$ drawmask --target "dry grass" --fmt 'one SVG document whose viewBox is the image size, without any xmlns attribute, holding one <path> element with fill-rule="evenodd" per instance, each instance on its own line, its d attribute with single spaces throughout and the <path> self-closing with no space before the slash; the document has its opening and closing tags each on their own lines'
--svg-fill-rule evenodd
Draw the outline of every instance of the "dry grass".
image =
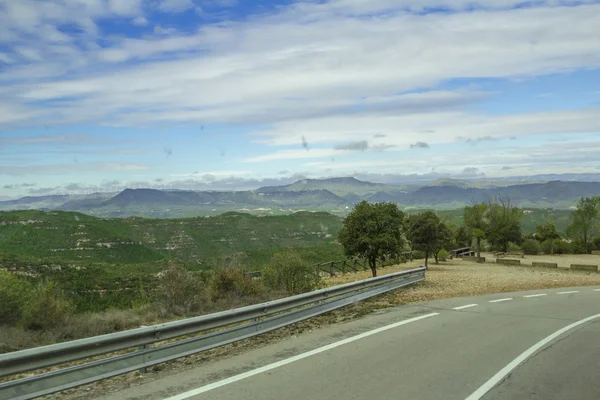
<svg viewBox="0 0 600 400">
<path fill-rule="evenodd" d="M 425 282 L 381 297 L 375 300 L 379 306 L 391 306 L 429 300 L 492 293 L 565 287 L 593 285 L 600 285 L 600 273 L 579 271 L 573 271 L 562 269 L 573 263 L 599 264 L 600 256 L 570 255 L 568 256 L 528 256 L 520 261 L 525 266 L 507 266 L 490 263 L 478 264 L 474 262 L 455 259 L 435 265 L 430 263 Z M 370 277 L 370 273 L 361 272 L 356 274 L 350 274 L 327 279 L 327 285 L 332 286 Z M 380 270 L 380 274 L 387 274 L 417 267 L 423 264 L 421 259 L 411 263 L 390 267 Z M 534 268 L 530 266 L 533 261 L 544 262 L 557 262 L 562 268 L 557 269 L 541 268 Z M 488 260 L 493 259 L 486 255 Z"/>
</svg>

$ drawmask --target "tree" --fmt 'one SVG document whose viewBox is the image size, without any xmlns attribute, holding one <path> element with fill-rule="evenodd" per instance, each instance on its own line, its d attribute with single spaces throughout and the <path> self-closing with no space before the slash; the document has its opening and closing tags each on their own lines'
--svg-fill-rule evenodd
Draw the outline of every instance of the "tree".
<svg viewBox="0 0 600 400">
<path fill-rule="evenodd" d="M 407 236 L 413 248 L 425 252 L 425 267 L 428 267 L 428 259 L 431 255 L 435 255 L 437 250 L 441 249 L 440 245 L 447 237 L 447 227 L 444 226 L 434 211 L 426 211 L 422 213 L 411 215 L 408 220 Z"/>
<path fill-rule="evenodd" d="M 437 232 L 437 239 L 434 245 L 433 253 L 436 265 L 439 263 L 438 258 L 439 252 L 443 249 L 447 249 L 453 245 L 454 241 L 454 231 L 449 225 L 442 221 L 440 221 Z"/>
<path fill-rule="evenodd" d="M 344 248 L 345 254 L 350 257 L 357 256 L 367 259 L 374 278 L 377 274 L 376 269 L 376 260 L 384 260 L 389 257 L 393 257 L 402 252 L 405 244 L 404 231 L 404 213 L 398 209 L 397 205 L 393 203 L 370 203 L 363 201 L 358 203 L 343 221 L 343 226 L 338 235 L 338 240 Z"/>
<path fill-rule="evenodd" d="M 560 238 L 560 236 L 557 231 L 553 220 L 551 216 L 544 225 L 538 225 L 536 228 L 535 238 L 541 243 L 542 243 L 548 240 L 550 244 L 550 253 L 554 254 L 553 244 L 554 240 Z"/>
<path fill-rule="evenodd" d="M 520 222 L 523 216 L 523 212 L 515 206 L 514 206 L 509 197 L 495 196 L 497 197 L 487 199 L 487 215 L 488 223 L 485 237 L 492 246 L 496 248 L 501 248 L 504 252 L 508 251 L 508 245 L 510 241 L 519 245 L 522 241 L 522 236 Z"/>
<path fill-rule="evenodd" d="M 477 254 L 478 262 L 481 258 L 481 240 L 485 238 L 488 227 L 487 215 L 487 205 L 484 203 L 474 203 L 470 206 L 465 207 L 464 212 L 464 220 L 466 227 L 470 230 L 472 237 L 476 239 Z"/>
<path fill-rule="evenodd" d="M 461 226 L 457 229 L 456 233 L 455 238 L 456 245 L 459 247 L 466 247 L 470 246 L 472 236 L 467 226 Z"/>
<path fill-rule="evenodd" d="M 576 208 L 571 214 L 571 224 L 567 230 L 568 234 L 574 238 L 580 240 L 584 246 L 586 254 L 589 253 L 590 247 L 590 243 L 594 236 L 598 231 L 599 219 L 600 197 L 581 197 Z"/>
</svg>

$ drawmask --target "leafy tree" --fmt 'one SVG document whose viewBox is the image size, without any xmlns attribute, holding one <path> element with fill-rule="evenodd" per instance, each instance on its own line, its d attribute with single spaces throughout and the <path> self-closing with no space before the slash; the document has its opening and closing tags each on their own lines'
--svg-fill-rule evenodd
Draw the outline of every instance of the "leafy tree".
<svg viewBox="0 0 600 400">
<path fill-rule="evenodd" d="M 522 243 L 522 236 L 520 222 L 523 216 L 523 212 L 515 206 L 514 206 L 509 197 L 505 197 L 497 196 L 496 198 L 487 198 L 488 220 L 486 235 L 487 241 L 491 244 L 493 248 L 501 248 L 504 252 L 508 251 L 508 246 L 510 242 L 517 244 Z"/>
<path fill-rule="evenodd" d="M 487 205 L 484 203 L 475 203 L 470 206 L 465 207 L 464 212 L 464 218 L 465 224 L 471 233 L 472 237 L 476 239 L 477 256 L 479 261 L 481 258 L 481 240 L 486 237 L 486 231 L 488 230 L 487 209 Z"/>
<path fill-rule="evenodd" d="M 456 245 L 459 247 L 466 247 L 470 246 L 472 236 L 467 226 L 461 226 L 456 230 L 455 239 Z"/>
<path fill-rule="evenodd" d="M 546 224 L 542 225 L 538 225 L 536 228 L 535 238 L 541 243 L 542 243 L 548 240 L 550 245 L 550 254 L 554 254 L 554 250 L 553 246 L 554 240 L 560 238 L 560 236 L 557 232 L 553 219 L 550 217 Z"/>
<path fill-rule="evenodd" d="M 436 256 L 437 251 L 441 249 L 440 244 L 447 240 L 448 235 L 447 228 L 441 221 L 434 211 L 426 211 L 422 213 L 411 215 L 408 221 L 408 229 L 407 236 L 413 248 L 425 252 L 425 267 L 428 267 L 428 258 L 432 255 Z"/>
<path fill-rule="evenodd" d="M 389 257 L 393 257 L 400 253 L 405 245 L 404 230 L 404 213 L 398 209 L 397 205 L 393 203 L 370 203 L 363 201 L 358 203 L 343 221 L 343 226 L 338 235 L 338 241 L 343 245 L 346 256 L 357 256 L 367 259 L 374 278 L 376 274 L 376 260 L 384 260 Z"/>
<path fill-rule="evenodd" d="M 438 257 L 441 250 L 446 249 L 453 247 L 454 243 L 454 231 L 449 225 L 442 221 L 440 221 L 436 234 L 437 234 L 437 239 L 434 245 L 433 253 L 436 265 L 439 263 Z"/>
<path fill-rule="evenodd" d="M 589 253 L 591 240 L 598 231 L 600 202 L 600 197 L 581 197 L 576 209 L 571 214 L 571 225 L 567 228 L 567 233 L 574 238 L 580 241 L 584 246 L 586 254 Z"/>
</svg>

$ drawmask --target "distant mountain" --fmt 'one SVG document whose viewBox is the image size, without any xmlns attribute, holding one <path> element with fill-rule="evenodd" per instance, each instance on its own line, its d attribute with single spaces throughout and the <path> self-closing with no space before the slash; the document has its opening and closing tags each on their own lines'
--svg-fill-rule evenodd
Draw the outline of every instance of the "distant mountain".
<svg viewBox="0 0 600 400">
<path fill-rule="evenodd" d="M 257 190 L 221 192 L 205 192 L 178 190 L 166 191 L 150 189 L 127 189 L 115 195 L 97 194 L 89 196 L 50 196 L 32 197 L 0 202 L 0 210 L 33 209 L 75 211 L 101 217 L 122 217 L 137 216 L 163 218 L 187 217 L 215 215 L 229 211 L 237 211 L 264 214 L 287 214 L 302 210 L 331 212 L 337 215 L 345 215 L 358 201 L 365 200 L 373 202 L 393 202 L 406 209 L 455 209 L 469 204 L 473 201 L 481 201 L 491 196 L 508 196 L 519 207 L 566 209 L 575 205 L 580 197 L 600 196 L 600 182 L 578 182 L 556 181 L 541 183 L 510 184 L 504 183 L 494 184 L 451 179 L 442 179 L 423 186 L 409 186 L 389 185 L 362 181 L 352 178 L 331 178 L 318 180 L 301 180 L 289 185 L 272 187 L 264 187 Z"/>
<path fill-rule="evenodd" d="M 359 180 L 352 177 L 341 177 L 339 178 L 315 179 L 304 179 L 288 185 L 265 187 L 259 188 L 257 191 L 261 193 L 280 192 L 299 192 L 317 190 L 327 190 L 339 196 L 344 196 L 349 194 L 362 195 L 376 192 L 383 189 L 394 190 L 402 188 L 404 186 L 391 185 L 368 182 Z"/>
</svg>

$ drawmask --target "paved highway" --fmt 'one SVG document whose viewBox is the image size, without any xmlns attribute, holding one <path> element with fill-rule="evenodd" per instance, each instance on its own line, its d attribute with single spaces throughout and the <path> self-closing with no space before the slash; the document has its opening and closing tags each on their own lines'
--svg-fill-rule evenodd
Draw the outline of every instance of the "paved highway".
<svg viewBox="0 0 600 400">
<path fill-rule="evenodd" d="M 441 300 L 389 309 L 364 318 L 295 337 L 237 356 L 208 363 L 191 370 L 162 378 L 145 385 L 128 389 L 102 398 L 102 400 L 131 399 L 277 400 L 334 399 L 387 399 L 458 400 L 543 399 L 600 400 L 600 287 L 579 288 L 544 290 Z"/>
</svg>

